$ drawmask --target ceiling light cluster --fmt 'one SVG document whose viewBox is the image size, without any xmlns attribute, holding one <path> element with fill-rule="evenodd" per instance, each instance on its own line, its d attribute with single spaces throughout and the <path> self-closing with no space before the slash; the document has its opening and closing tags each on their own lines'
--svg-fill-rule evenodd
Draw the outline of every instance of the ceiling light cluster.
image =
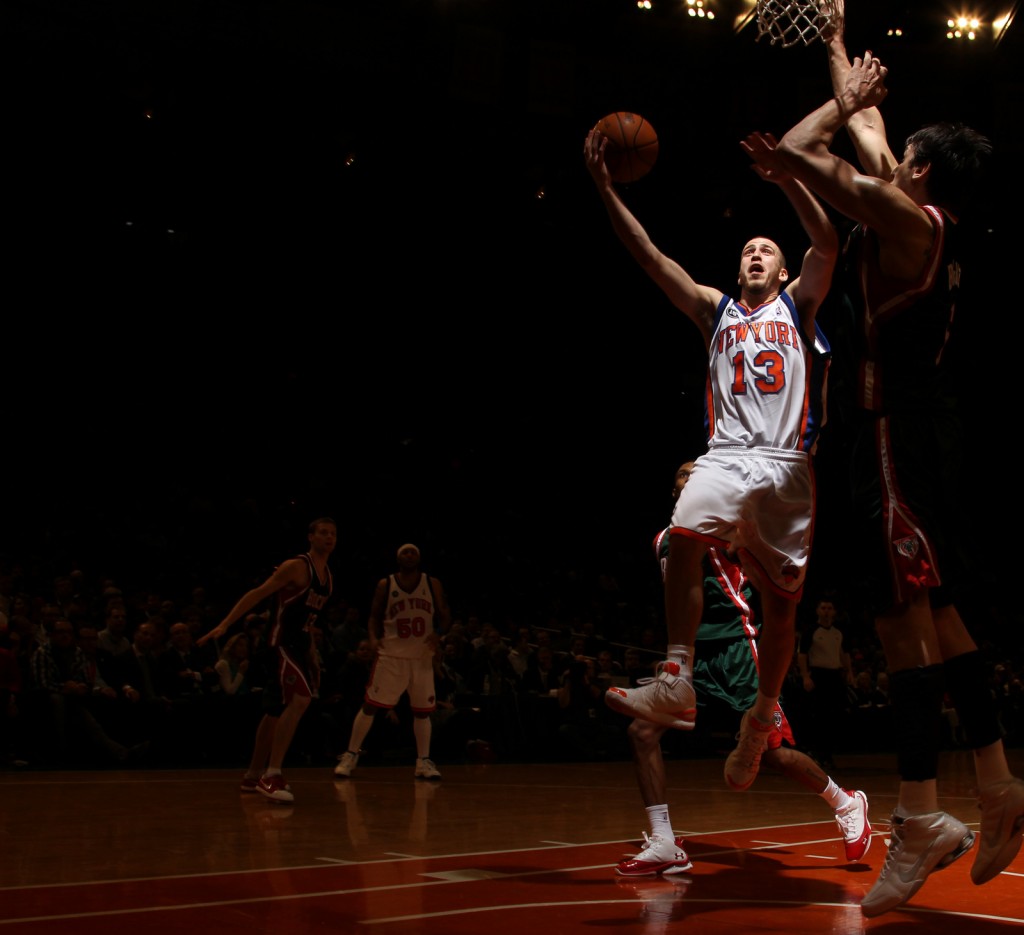
<svg viewBox="0 0 1024 935">
<path fill-rule="evenodd" d="M 947 31 L 946 35 L 947 39 L 962 39 L 975 40 L 983 23 L 976 17 L 962 16 L 956 18 L 951 18 L 947 20 Z"/>
<path fill-rule="evenodd" d="M 710 7 L 708 0 L 685 0 L 685 4 L 688 16 L 692 17 L 710 20 L 715 20 L 715 13 Z M 652 0 L 636 0 L 636 5 L 639 10 L 647 12 L 652 10 L 653 6 Z"/>
</svg>

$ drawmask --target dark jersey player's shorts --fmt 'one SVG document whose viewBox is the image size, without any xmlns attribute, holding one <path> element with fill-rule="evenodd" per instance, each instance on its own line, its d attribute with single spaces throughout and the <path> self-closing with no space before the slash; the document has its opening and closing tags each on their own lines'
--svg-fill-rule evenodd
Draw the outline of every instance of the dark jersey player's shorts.
<svg viewBox="0 0 1024 935">
<path fill-rule="evenodd" d="M 861 572 L 860 592 L 872 614 L 880 614 L 909 599 L 919 587 L 929 587 L 932 606 L 945 606 L 955 601 L 958 585 L 964 575 L 964 560 L 957 533 L 963 492 L 957 487 L 961 452 L 959 422 L 953 411 L 911 411 L 883 416 L 864 415 L 858 425 L 851 456 L 852 517 L 855 527 L 852 567 Z"/>
</svg>

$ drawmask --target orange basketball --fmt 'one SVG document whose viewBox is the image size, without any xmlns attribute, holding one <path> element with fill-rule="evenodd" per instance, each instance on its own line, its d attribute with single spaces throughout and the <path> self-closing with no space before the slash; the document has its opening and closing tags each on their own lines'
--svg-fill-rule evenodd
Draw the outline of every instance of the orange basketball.
<svg viewBox="0 0 1024 935">
<path fill-rule="evenodd" d="M 653 167 L 657 158 L 659 147 L 658 137 L 652 125 L 642 116 L 629 112 L 615 112 L 600 119 L 595 126 L 608 140 L 605 150 L 605 159 L 613 180 L 622 183 L 635 181 L 646 175 Z"/>
</svg>

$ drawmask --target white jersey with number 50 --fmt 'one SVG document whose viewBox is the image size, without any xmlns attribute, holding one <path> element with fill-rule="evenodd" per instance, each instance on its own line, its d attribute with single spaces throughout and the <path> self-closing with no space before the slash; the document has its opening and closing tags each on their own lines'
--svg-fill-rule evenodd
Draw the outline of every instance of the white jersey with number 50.
<svg viewBox="0 0 1024 935">
<path fill-rule="evenodd" d="M 418 583 L 411 591 L 404 591 L 394 575 L 389 576 L 387 602 L 383 619 L 383 637 L 379 650 L 381 655 L 404 658 L 420 658 L 432 655 L 433 650 L 426 640 L 434 631 L 433 623 L 435 604 L 432 586 L 428 575 L 421 574 Z"/>
<path fill-rule="evenodd" d="M 826 416 L 825 386 L 831 351 L 823 333 L 816 325 L 813 346 L 803 334 L 793 301 L 784 291 L 775 299 L 750 311 L 729 297 L 724 296 L 718 308 L 709 351 L 709 367 L 705 406 L 708 448 L 734 447 L 778 449 L 811 453 Z"/>
</svg>

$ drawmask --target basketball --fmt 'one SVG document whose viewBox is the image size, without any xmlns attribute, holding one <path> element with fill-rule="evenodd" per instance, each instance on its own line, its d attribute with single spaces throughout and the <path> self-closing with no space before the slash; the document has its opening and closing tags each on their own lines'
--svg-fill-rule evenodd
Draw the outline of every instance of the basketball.
<svg viewBox="0 0 1024 935">
<path fill-rule="evenodd" d="M 657 158 L 659 147 L 658 137 L 651 123 L 641 116 L 630 112 L 615 112 L 600 119 L 595 127 L 607 138 L 605 160 L 614 182 L 624 183 L 636 181 L 646 175 L 653 167 Z"/>
</svg>

